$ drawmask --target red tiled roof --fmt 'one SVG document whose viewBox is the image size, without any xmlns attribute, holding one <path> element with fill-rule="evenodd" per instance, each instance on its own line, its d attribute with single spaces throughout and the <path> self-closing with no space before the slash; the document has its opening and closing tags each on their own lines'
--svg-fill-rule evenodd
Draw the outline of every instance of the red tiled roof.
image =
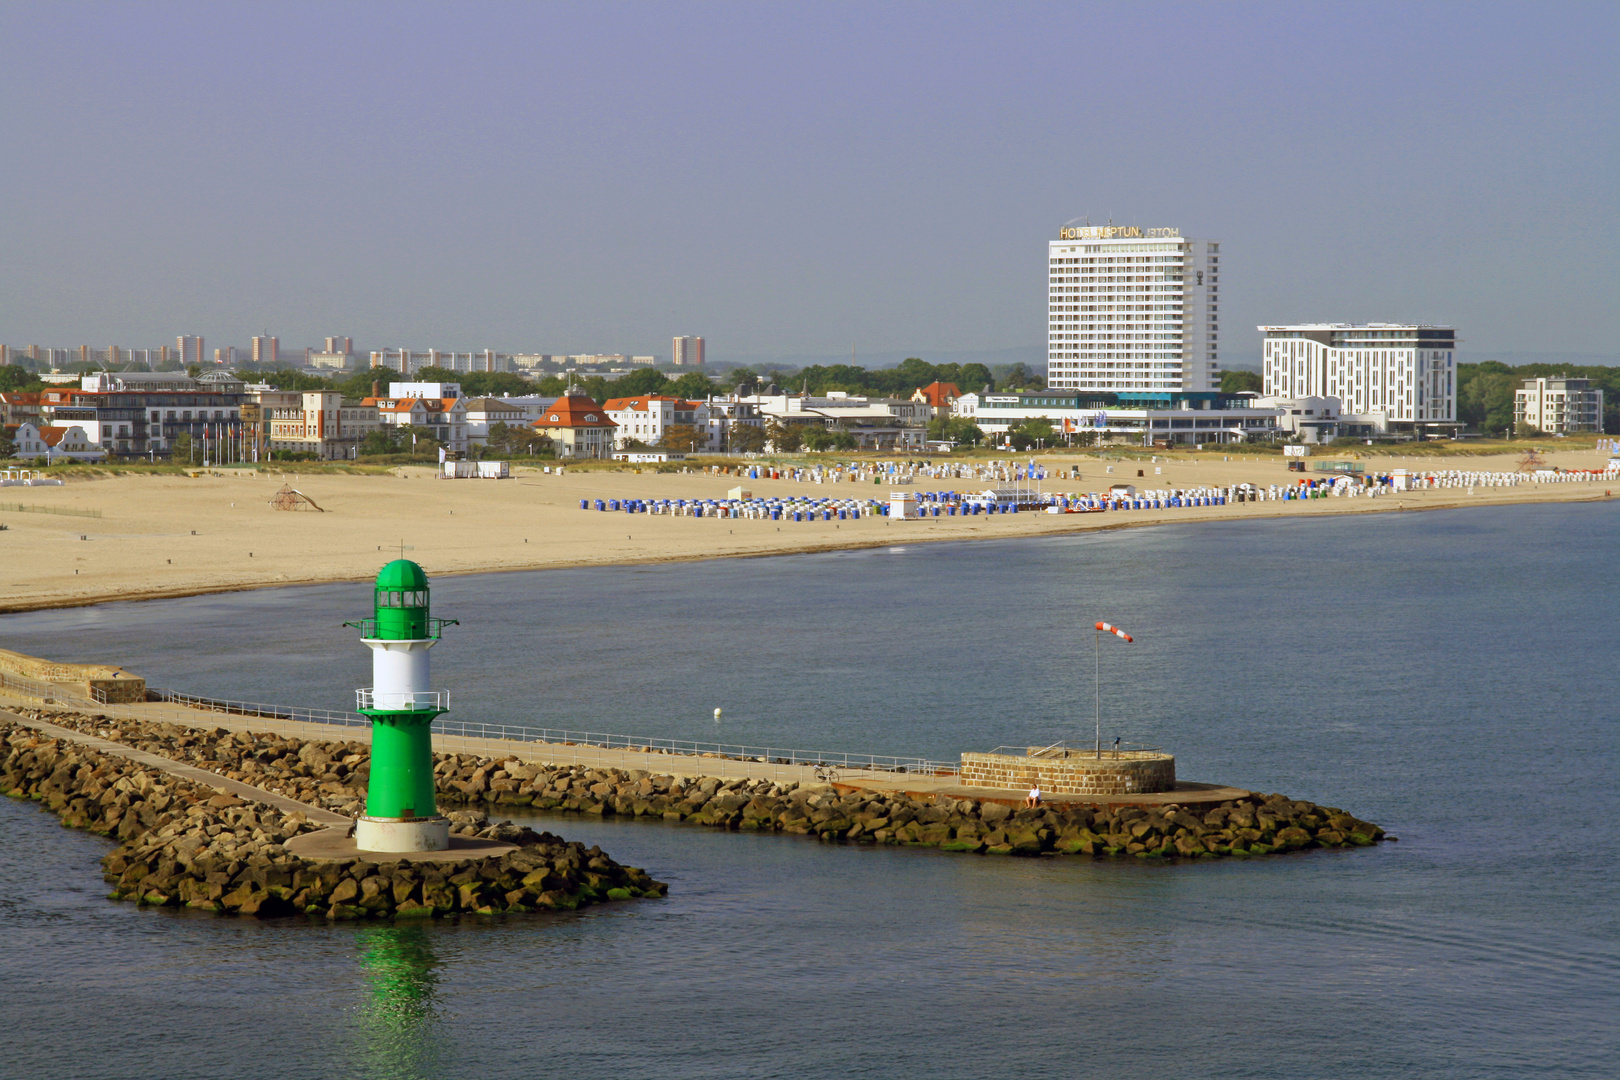
<svg viewBox="0 0 1620 1080">
<path fill-rule="evenodd" d="M 41 441 L 52 447 L 56 447 L 71 429 L 65 426 L 41 426 L 38 430 Z"/>
<path fill-rule="evenodd" d="M 605 415 L 606 410 L 589 397 L 582 394 L 569 394 L 558 399 L 532 426 L 538 429 L 553 428 L 616 427 L 616 423 Z"/>
<path fill-rule="evenodd" d="M 942 383 L 937 381 L 921 388 L 914 395 L 914 400 L 920 395 L 923 401 L 936 408 L 948 407 L 953 400 L 962 396 L 961 392 L 954 383 Z"/>
</svg>

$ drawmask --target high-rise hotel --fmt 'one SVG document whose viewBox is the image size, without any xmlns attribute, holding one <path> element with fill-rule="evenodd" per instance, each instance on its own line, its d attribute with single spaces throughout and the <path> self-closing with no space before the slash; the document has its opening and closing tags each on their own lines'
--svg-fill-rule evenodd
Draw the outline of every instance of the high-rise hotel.
<svg viewBox="0 0 1620 1080">
<path fill-rule="evenodd" d="M 1219 243 L 1180 237 L 1179 229 L 1089 225 L 1061 228 L 1058 239 L 1049 242 L 1049 335 L 1047 379 L 1050 388 L 1108 391 L 1130 395 L 1211 392 L 1219 389 L 1218 338 Z"/>
</svg>

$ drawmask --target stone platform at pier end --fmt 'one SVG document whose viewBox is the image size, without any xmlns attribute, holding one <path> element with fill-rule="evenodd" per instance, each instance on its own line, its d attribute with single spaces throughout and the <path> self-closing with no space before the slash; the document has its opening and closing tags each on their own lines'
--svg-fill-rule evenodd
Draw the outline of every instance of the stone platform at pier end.
<svg viewBox="0 0 1620 1080">
<path fill-rule="evenodd" d="M 996 752 L 962 754 L 959 783 L 965 787 L 1009 789 L 1039 787 L 1044 795 L 1112 796 L 1167 793 L 1176 789 L 1175 758 L 1161 751 L 1084 750 L 1059 746 L 1055 747 L 1030 747 L 1023 753 Z"/>
</svg>

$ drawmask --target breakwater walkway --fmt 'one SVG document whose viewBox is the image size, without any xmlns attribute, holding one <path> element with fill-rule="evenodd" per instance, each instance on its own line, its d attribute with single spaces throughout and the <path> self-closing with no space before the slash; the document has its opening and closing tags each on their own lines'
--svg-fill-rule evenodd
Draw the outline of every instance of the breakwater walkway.
<svg viewBox="0 0 1620 1080">
<path fill-rule="evenodd" d="M 350 817 L 327 810 L 225 777 L 219 773 L 188 765 L 125 744 L 112 741 L 7 710 L 0 710 L 0 723 L 12 723 L 32 728 L 53 738 L 77 744 L 103 754 L 115 755 L 204 787 L 210 787 L 244 802 L 256 802 L 290 815 L 300 814 L 311 824 L 346 828 L 352 823 Z"/>
<path fill-rule="evenodd" d="M 769 781 L 783 786 L 827 784 L 843 790 L 862 790 L 924 799 L 939 798 L 1022 805 L 1026 789 L 979 786 L 963 783 L 956 763 L 912 758 L 698 744 L 684 750 L 652 740 L 598 733 L 557 733 L 514 726 L 450 722 L 436 725 L 432 739 L 434 752 L 539 764 L 737 781 Z M 58 692 L 57 702 L 78 712 L 205 729 L 269 733 L 309 740 L 370 742 L 370 720 L 360 715 L 168 694 L 171 700 L 125 703 L 98 703 Z M 1126 806 L 1213 805 L 1250 796 L 1251 791 L 1226 785 L 1180 781 L 1169 792 L 1104 795 L 1045 794 L 1042 800 L 1051 805 Z M 29 701 L 12 690 L 9 695 L 20 702 Z"/>
</svg>

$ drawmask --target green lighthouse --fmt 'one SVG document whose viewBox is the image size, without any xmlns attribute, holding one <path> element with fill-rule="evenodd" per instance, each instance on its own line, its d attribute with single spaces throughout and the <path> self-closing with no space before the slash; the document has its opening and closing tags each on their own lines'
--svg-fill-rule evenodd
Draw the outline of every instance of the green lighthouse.
<svg viewBox="0 0 1620 1080">
<path fill-rule="evenodd" d="M 438 642 L 442 628 L 457 621 L 430 617 L 430 589 L 425 571 L 414 561 L 399 559 L 385 565 L 376 577 L 373 618 L 345 624 L 360 629 L 363 641 L 373 652 L 373 685 L 357 691 L 358 711 L 372 720 L 372 754 L 365 815 L 356 822 L 355 841 L 360 851 L 401 852 L 445 850 L 449 845 L 448 821 L 437 814 L 431 748 L 431 721 L 447 710 L 448 693 L 431 689 L 429 650 Z"/>
</svg>

